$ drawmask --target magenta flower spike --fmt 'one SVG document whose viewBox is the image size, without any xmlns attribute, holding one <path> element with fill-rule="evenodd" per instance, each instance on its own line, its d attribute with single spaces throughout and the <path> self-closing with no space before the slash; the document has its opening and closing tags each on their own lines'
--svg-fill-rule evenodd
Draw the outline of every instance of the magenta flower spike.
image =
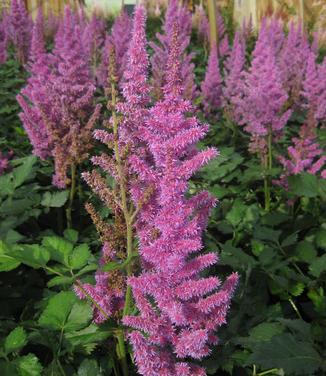
<svg viewBox="0 0 326 376">
<path fill-rule="evenodd" d="M 193 100 L 197 94 L 194 72 L 194 64 L 191 62 L 195 54 L 191 53 L 187 54 L 186 50 L 190 43 L 191 23 L 191 13 L 183 6 L 179 6 L 177 0 L 171 0 L 168 6 L 163 27 L 164 34 L 157 34 L 157 37 L 160 43 L 159 44 L 151 42 L 150 45 L 154 51 L 154 53 L 151 59 L 153 82 L 152 81 L 155 98 L 162 98 L 162 89 L 165 83 L 164 80 L 164 73 L 166 68 L 172 36 L 173 24 L 177 23 L 180 31 L 180 35 L 182 56 L 181 73 L 183 82 L 185 83 L 184 88 L 185 88 L 184 93 L 185 98 Z"/>
<path fill-rule="evenodd" d="M 219 63 L 217 53 L 217 49 L 213 48 L 210 54 L 206 73 L 205 78 L 201 86 L 201 90 L 203 99 L 204 111 L 207 116 L 217 112 L 221 105 L 222 85 L 222 81 L 219 68 Z"/>
<path fill-rule="evenodd" d="M 16 51 L 16 55 L 18 60 L 22 65 L 26 63 L 28 58 L 31 39 L 32 21 L 28 14 L 23 0 L 12 0 L 10 12 L 7 18 L 7 24 L 9 41 L 14 45 Z"/>
<path fill-rule="evenodd" d="M 37 16 L 35 22 L 33 26 L 32 35 L 31 47 L 30 52 L 30 58 L 32 62 L 35 62 L 39 57 L 40 56 L 46 53 L 45 47 L 44 28 L 44 19 L 42 9 L 40 6 L 38 9 Z"/>
<path fill-rule="evenodd" d="M 222 101 L 226 112 L 231 119 L 235 122 L 239 122 L 241 118 L 241 112 L 238 111 L 238 102 L 242 97 L 243 84 L 244 76 L 245 54 L 245 47 L 244 42 L 241 41 L 239 32 L 236 32 L 234 40 L 232 49 L 230 55 L 225 62 L 224 78 L 223 97 Z"/>
<path fill-rule="evenodd" d="M 175 26 L 168 61 L 162 100 L 154 104 L 142 129 L 141 136 L 152 157 L 148 158 L 134 155 L 130 162 L 131 167 L 138 176 L 140 192 L 152 187 L 151 200 L 140 208 L 137 224 L 137 231 L 139 238 L 139 251 L 144 271 L 138 276 L 129 277 L 128 283 L 132 288 L 134 298 L 140 315 L 123 317 L 124 324 L 133 328 L 129 338 L 134 350 L 134 354 L 139 373 L 146 376 L 159 375 L 206 375 L 205 370 L 192 363 L 189 359 L 201 359 L 210 353 L 210 345 L 218 343 L 214 331 L 225 322 L 230 300 L 238 280 L 237 274 L 232 274 L 223 285 L 217 277 L 201 277 L 200 272 L 218 261 L 215 253 L 198 254 L 202 248 L 202 232 L 205 228 L 210 210 L 215 204 L 215 200 L 206 192 L 202 192 L 190 198 L 185 198 L 190 177 L 217 154 L 216 149 L 197 150 L 195 144 L 207 134 L 208 126 L 200 124 L 194 116 L 186 117 L 193 109 L 189 101 L 182 98 L 183 86 L 180 72 L 181 66 L 180 60 L 181 54 L 177 31 L 177 23 Z"/>
<path fill-rule="evenodd" d="M 266 135 L 271 134 L 274 138 L 280 135 L 291 114 L 291 110 L 282 112 L 284 106 L 288 98 L 287 94 L 283 88 L 279 70 L 276 63 L 275 52 L 274 46 L 270 44 L 268 33 L 264 29 L 260 34 L 254 50 L 252 63 L 249 72 L 245 73 L 241 97 L 236 98 L 235 103 L 237 107 L 236 113 L 239 118 L 239 122 L 250 135 L 251 139 L 249 150 L 262 156 L 266 155 L 267 150 Z"/>
</svg>

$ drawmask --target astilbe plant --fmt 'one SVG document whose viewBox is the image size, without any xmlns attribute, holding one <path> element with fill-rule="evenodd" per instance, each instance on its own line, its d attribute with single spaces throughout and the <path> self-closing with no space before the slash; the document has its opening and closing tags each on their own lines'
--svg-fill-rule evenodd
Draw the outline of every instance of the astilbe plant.
<svg viewBox="0 0 326 376">
<path fill-rule="evenodd" d="M 150 188 L 152 192 L 150 201 L 140 207 L 137 223 L 137 233 L 139 240 L 139 252 L 143 267 L 142 273 L 138 276 L 129 277 L 128 284 L 132 289 L 139 315 L 130 315 L 125 317 L 123 323 L 135 329 L 129 335 L 139 373 L 146 376 L 163 375 L 206 375 L 205 370 L 191 363 L 188 358 L 201 359 L 210 353 L 209 345 L 219 342 L 214 331 L 226 321 L 226 315 L 238 278 L 236 274 L 232 274 L 223 285 L 217 277 L 202 278 L 201 272 L 218 261 L 215 253 L 197 255 L 203 246 L 202 233 L 205 228 L 210 210 L 216 202 L 207 192 L 201 192 L 190 198 L 186 198 L 189 178 L 201 167 L 217 155 L 216 149 L 197 150 L 195 145 L 207 132 L 209 126 L 200 124 L 194 116 L 187 117 L 193 110 L 189 101 L 183 99 L 180 69 L 180 49 L 176 27 L 169 56 L 163 99 L 155 104 L 150 110 L 149 116 L 140 133 L 144 143 L 148 145 L 151 158 L 144 158 L 134 155 L 131 161 L 131 166 L 139 178 L 138 192 L 146 191 Z M 136 205 L 139 201 L 136 189 L 133 195 Z"/>
<path fill-rule="evenodd" d="M 150 45 L 154 52 L 153 56 L 151 57 L 152 73 L 153 78 L 152 81 L 154 97 L 159 100 L 163 95 L 162 88 L 164 85 L 164 73 L 168 59 L 168 55 L 172 39 L 172 32 L 173 24 L 177 22 L 180 32 L 180 40 L 182 40 L 181 48 L 182 54 L 181 75 L 185 89 L 183 94 L 185 98 L 193 100 L 196 97 L 197 93 L 195 82 L 194 69 L 194 64 L 191 62 L 195 54 L 186 52 L 190 42 L 191 24 L 191 15 L 185 6 L 179 5 L 177 0 L 170 0 L 166 13 L 163 28 L 164 34 L 157 33 L 158 43 L 151 42 Z"/>
<path fill-rule="evenodd" d="M 265 176 L 264 180 L 265 192 L 265 208 L 269 211 L 270 203 L 269 179 L 268 175 L 272 167 L 272 142 L 281 136 L 283 129 L 291 114 L 291 110 L 284 111 L 284 107 L 288 98 L 287 92 L 283 89 L 279 70 L 276 63 L 275 51 L 275 47 L 270 41 L 268 34 L 264 28 L 260 34 L 253 53 L 253 58 L 249 72 L 245 72 L 242 91 L 242 96 L 236 100 L 237 109 L 236 111 L 240 116 L 239 124 L 244 126 L 245 131 L 249 133 L 250 137 L 249 151 L 252 153 L 257 153 L 260 157 Z"/>
<path fill-rule="evenodd" d="M 213 47 L 211 50 L 206 71 L 205 78 L 201 86 L 202 101 L 204 108 L 205 115 L 208 116 L 215 113 L 219 110 L 221 105 L 222 87 L 222 80 L 219 67 L 219 62 L 217 54 L 217 48 Z"/>
<path fill-rule="evenodd" d="M 0 176 L 7 172 L 10 168 L 10 159 L 12 159 L 13 155 L 13 151 L 10 151 L 6 153 L 1 151 L 0 152 Z"/>
<path fill-rule="evenodd" d="M 27 62 L 28 58 L 30 45 L 31 41 L 32 21 L 25 7 L 25 2 L 22 0 L 12 0 L 11 4 L 11 8 L 6 21 L 7 26 L 8 38 L 10 42 L 14 45 L 17 59 L 22 66 Z"/>
</svg>

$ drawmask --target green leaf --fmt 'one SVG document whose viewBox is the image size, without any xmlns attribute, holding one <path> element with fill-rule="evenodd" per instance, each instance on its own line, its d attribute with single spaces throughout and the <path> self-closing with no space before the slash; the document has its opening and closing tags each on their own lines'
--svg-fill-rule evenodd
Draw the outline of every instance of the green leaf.
<svg viewBox="0 0 326 376">
<path fill-rule="evenodd" d="M 320 257 L 318 257 L 311 263 L 309 267 L 310 273 L 311 274 L 315 277 L 319 278 L 321 274 L 325 271 L 326 271 L 326 254 L 325 254 Z"/>
<path fill-rule="evenodd" d="M 71 243 L 75 244 L 78 240 L 78 231 L 77 231 L 73 229 L 66 229 L 64 232 L 64 238 L 71 242 Z"/>
<path fill-rule="evenodd" d="M 289 186 L 290 190 L 290 192 L 298 196 L 303 196 L 311 198 L 318 196 L 318 177 L 314 175 L 307 173 L 301 173 L 303 174 L 289 176 L 288 179 Z"/>
<path fill-rule="evenodd" d="M 70 256 L 69 259 L 69 263 L 72 269 L 80 269 L 87 264 L 87 263 L 90 258 L 91 254 L 89 248 L 87 244 L 82 244 L 74 248 L 73 252 Z"/>
<path fill-rule="evenodd" d="M 237 199 L 234 203 L 231 210 L 227 213 L 226 218 L 233 226 L 234 227 L 235 227 L 242 221 L 247 208 L 246 205 L 245 206 L 239 198 L 239 200 Z"/>
<path fill-rule="evenodd" d="M 63 191 L 51 193 L 52 192 L 45 192 L 43 196 L 43 198 L 41 204 L 46 207 L 54 207 L 58 208 L 64 206 L 68 198 L 69 193 L 67 189 Z"/>
<path fill-rule="evenodd" d="M 254 236 L 255 239 L 264 240 L 270 241 L 276 243 L 278 242 L 281 231 L 271 229 L 271 228 L 260 226 L 255 227 Z"/>
<path fill-rule="evenodd" d="M 283 328 L 281 324 L 277 323 L 261 323 L 249 331 L 250 337 L 256 341 L 263 342 L 268 341 L 273 337 L 276 335 L 280 334 L 283 332 Z"/>
<path fill-rule="evenodd" d="M 69 267 L 69 257 L 72 253 L 73 249 L 73 244 L 70 242 L 64 239 L 57 236 L 53 236 L 49 237 L 44 238 L 42 243 L 45 248 L 48 249 L 51 255 L 51 259 L 52 259 L 61 263 Z"/>
<path fill-rule="evenodd" d="M 104 340 L 109 337 L 113 333 L 111 332 L 106 330 L 106 331 L 103 330 L 96 325 L 94 324 L 90 324 L 89 326 L 79 331 L 78 331 L 67 333 L 66 338 L 72 346 L 76 347 L 79 346 L 87 345 L 93 343 L 99 343 L 99 342 Z"/>
<path fill-rule="evenodd" d="M 23 245 L 17 246 L 12 249 L 11 254 L 15 259 L 23 263 L 36 269 L 43 267 L 45 267 L 50 258 L 50 254 L 47 250 L 36 244 L 32 245 Z"/>
<path fill-rule="evenodd" d="M 40 376 L 43 368 L 39 361 L 39 360 L 35 355 L 30 353 L 31 354 L 18 358 L 17 362 L 18 374 L 21 376 Z"/>
<path fill-rule="evenodd" d="M 49 299 L 48 303 L 45 309 L 42 313 L 40 317 L 38 322 L 41 327 L 53 330 L 60 330 L 64 328 L 66 324 L 69 315 L 71 311 L 73 306 L 76 302 L 77 298 L 73 292 L 71 291 L 66 292 L 62 291 Z"/>
<path fill-rule="evenodd" d="M 0 240 L 0 272 L 3 272 L 12 270 L 16 268 L 20 265 L 20 262 L 8 255 L 8 254 L 10 251 L 4 242 Z"/>
<path fill-rule="evenodd" d="M 80 301 L 72 291 L 65 292 L 63 291 L 49 299 L 47 306 L 39 318 L 39 325 L 42 327 L 53 330 L 62 330 L 66 332 L 74 331 L 83 328 L 88 324 L 92 317 L 92 309 L 88 303 L 84 301 Z"/>
<path fill-rule="evenodd" d="M 36 161 L 37 160 L 35 156 L 29 156 L 21 160 L 22 164 L 18 167 L 13 170 L 13 175 L 14 187 L 16 188 L 18 187 L 27 180 L 27 179 L 32 177 L 33 167 Z"/>
<path fill-rule="evenodd" d="M 298 236 L 297 232 L 295 232 L 284 239 L 281 244 L 282 247 L 286 247 L 294 244 L 297 242 Z"/>
<path fill-rule="evenodd" d="M 101 371 L 95 359 L 84 359 L 80 366 L 78 370 L 78 376 L 98 376 L 102 375 Z"/>
<path fill-rule="evenodd" d="M 73 306 L 68 318 L 67 322 L 65 326 L 65 330 L 66 332 L 70 332 L 82 329 L 83 328 L 88 325 L 91 320 L 93 316 L 93 314 L 92 307 L 86 301 L 82 301 L 78 300 Z"/>
<path fill-rule="evenodd" d="M 320 356 L 309 342 L 299 341 L 290 334 L 284 333 L 273 337 L 269 342 L 260 344 L 248 359 L 247 364 L 259 364 L 263 369 L 274 368 L 282 368 L 286 374 L 303 375 L 312 375 L 320 367 L 322 360 Z"/>
<path fill-rule="evenodd" d="M 299 242 L 296 248 L 296 255 L 300 261 L 307 262 L 305 263 L 310 263 L 315 259 L 317 255 L 317 251 L 311 242 L 305 241 L 306 240 Z"/>
<path fill-rule="evenodd" d="M 27 336 L 25 331 L 23 327 L 18 327 L 11 331 L 10 334 L 5 338 L 4 348 L 7 354 L 12 352 L 17 351 L 24 347 L 27 342 Z"/>
<path fill-rule="evenodd" d="M 326 250 L 326 230 L 322 229 L 316 234 L 315 241 L 315 242 L 318 248 L 322 248 L 322 249 Z"/>
<path fill-rule="evenodd" d="M 70 285 L 73 283 L 74 279 L 74 277 L 62 276 L 57 276 L 53 278 L 47 283 L 48 288 L 61 285 Z"/>
</svg>

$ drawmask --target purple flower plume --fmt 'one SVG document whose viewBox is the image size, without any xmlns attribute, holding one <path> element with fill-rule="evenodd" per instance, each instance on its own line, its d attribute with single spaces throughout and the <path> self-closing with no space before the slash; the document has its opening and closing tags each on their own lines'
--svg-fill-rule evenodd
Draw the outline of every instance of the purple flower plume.
<svg viewBox="0 0 326 376">
<path fill-rule="evenodd" d="M 216 253 L 198 254 L 202 247 L 202 232 L 205 228 L 210 210 L 216 202 L 207 192 L 202 192 L 190 198 L 185 197 L 190 177 L 217 154 L 216 149 L 197 150 L 195 144 L 207 134 L 208 126 L 200 124 L 194 116 L 186 117 L 194 110 L 188 100 L 183 99 L 183 87 L 180 74 L 181 66 L 180 62 L 181 54 L 176 25 L 175 26 L 168 61 L 162 100 L 157 102 L 149 111 L 149 115 L 139 134 L 152 157 L 135 155 L 130 159 L 131 167 L 137 175 L 139 180 L 132 193 L 136 206 L 140 201 L 141 193 L 152 187 L 151 199 L 139 208 L 139 218 L 137 222 L 137 232 L 139 239 L 139 251 L 144 271 L 138 276 L 129 277 L 128 283 L 132 288 L 139 315 L 124 317 L 124 324 L 134 328 L 130 336 L 139 373 L 146 376 L 159 375 L 205 375 L 205 370 L 189 362 L 189 358 L 200 359 L 210 353 L 209 345 L 216 344 L 218 340 L 214 331 L 226 321 L 226 315 L 238 278 L 237 274 L 232 274 L 223 285 L 217 277 L 202 277 L 200 272 L 217 262 Z"/>
</svg>

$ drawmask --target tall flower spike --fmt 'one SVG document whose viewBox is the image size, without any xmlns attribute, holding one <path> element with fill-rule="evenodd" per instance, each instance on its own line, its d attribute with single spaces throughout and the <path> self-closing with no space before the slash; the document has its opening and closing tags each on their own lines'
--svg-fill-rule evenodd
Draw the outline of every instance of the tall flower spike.
<svg viewBox="0 0 326 376">
<path fill-rule="evenodd" d="M 38 56 L 45 54 L 46 50 L 45 51 L 44 29 L 44 19 L 42 9 L 43 8 L 39 7 L 38 10 L 36 19 L 33 28 L 32 33 L 32 37 L 30 55 L 30 59 L 34 62 L 40 57 Z"/>
<path fill-rule="evenodd" d="M 154 51 L 154 53 L 151 59 L 153 80 L 153 89 L 155 97 L 159 99 L 162 97 L 162 89 L 165 83 L 164 80 L 164 74 L 168 58 L 169 51 L 171 47 L 173 24 L 177 23 L 179 28 L 182 42 L 181 47 L 180 45 L 182 58 L 181 67 L 181 76 L 184 83 L 184 97 L 193 100 L 197 95 L 195 82 L 194 69 L 194 65 L 192 62 L 194 55 L 193 53 L 188 54 L 186 50 L 190 43 L 191 23 L 191 15 L 185 6 L 179 6 L 177 0 L 171 0 L 167 8 L 163 29 L 165 34 L 157 34 L 157 37 L 160 43 L 158 44 L 151 42 L 150 45 Z"/>
<path fill-rule="evenodd" d="M 212 149 L 198 151 L 195 145 L 207 133 L 208 127 L 199 123 L 195 116 L 187 117 L 193 110 L 190 102 L 182 98 L 183 87 L 180 72 L 181 67 L 180 60 L 181 55 L 176 23 L 175 25 L 168 60 L 163 99 L 152 108 L 141 135 L 152 157 L 138 158 L 138 163 L 133 163 L 132 167 L 139 178 L 140 187 L 144 189 L 151 183 L 153 190 L 150 203 L 139 208 L 139 217 L 137 223 L 137 231 L 139 238 L 139 251 L 143 267 L 142 273 L 137 277 L 130 277 L 128 283 L 132 288 L 139 315 L 125 317 L 123 323 L 135 329 L 129 334 L 139 373 L 146 376 L 161 375 L 171 376 L 178 375 L 206 375 L 204 369 L 193 364 L 190 359 L 200 359 L 209 354 L 209 345 L 216 343 L 215 330 L 226 321 L 225 317 L 238 278 L 236 274 L 231 275 L 223 285 L 217 277 L 202 278 L 200 274 L 205 268 L 216 263 L 217 259 L 216 254 L 197 255 L 203 246 L 201 238 L 210 210 L 216 201 L 206 192 L 202 192 L 191 198 L 187 198 L 188 181 L 194 173 L 216 155 L 216 150 Z"/>
<path fill-rule="evenodd" d="M 16 51 L 16 55 L 18 60 L 23 66 L 27 61 L 29 52 L 31 36 L 32 25 L 32 21 L 25 7 L 25 2 L 22 0 L 12 0 L 10 12 L 7 19 L 8 35 L 10 41 L 14 46 Z"/>
<path fill-rule="evenodd" d="M 222 85 L 222 81 L 219 68 L 219 64 L 216 47 L 211 50 L 206 73 L 205 78 L 201 86 L 204 109 L 206 116 L 217 112 L 221 105 Z"/>
<path fill-rule="evenodd" d="M 242 95 L 244 71 L 245 57 L 245 47 L 244 42 L 241 41 L 239 32 L 237 30 L 235 36 L 231 53 L 225 63 L 224 79 L 223 96 L 223 106 L 229 118 L 236 122 L 239 122 L 241 118 L 241 113 L 239 113 L 237 104 Z"/>
<path fill-rule="evenodd" d="M 260 34 L 254 51 L 252 63 L 249 72 L 245 74 L 244 86 L 242 92 L 242 97 L 236 99 L 237 112 L 240 116 L 240 124 L 245 126 L 245 130 L 251 135 L 251 141 L 249 150 L 254 153 L 259 153 L 260 156 L 266 155 L 267 151 L 266 137 L 269 133 L 276 137 L 280 135 L 291 114 L 291 110 L 282 113 L 282 110 L 288 98 L 287 94 L 282 87 L 282 83 L 280 77 L 280 73 L 276 64 L 275 53 L 274 47 L 270 44 L 268 35 L 264 29 Z"/>
</svg>

